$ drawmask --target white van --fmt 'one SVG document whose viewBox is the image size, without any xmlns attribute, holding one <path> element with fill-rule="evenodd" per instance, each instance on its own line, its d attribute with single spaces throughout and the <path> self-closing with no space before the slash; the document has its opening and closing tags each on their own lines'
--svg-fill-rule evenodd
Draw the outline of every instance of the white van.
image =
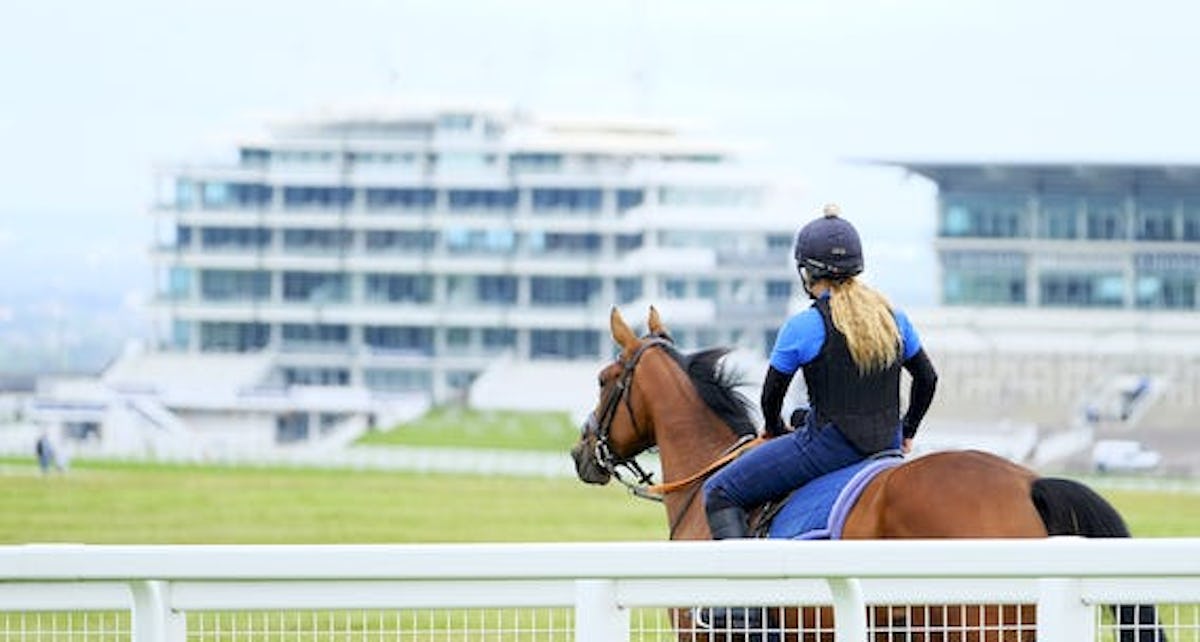
<svg viewBox="0 0 1200 642">
<path fill-rule="evenodd" d="M 1154 470 L 1161 462 L 1162 458 L 1159 452 L 1146 449 L 1140 442 L 1133 440 L 1100 440 L 1095 443 L 1092 452 L 1092 458 L 1093 468 L 1098 472 L 1129 472 Z"/>
</svg>

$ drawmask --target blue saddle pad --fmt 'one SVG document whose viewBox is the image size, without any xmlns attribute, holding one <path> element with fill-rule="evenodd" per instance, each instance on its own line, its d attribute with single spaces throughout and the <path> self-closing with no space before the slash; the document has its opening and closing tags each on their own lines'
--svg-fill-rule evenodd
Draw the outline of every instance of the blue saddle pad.
<svg viewBox="0 0 1200 642">
<path fill-rule="evenodd" d="M 868 483 L 879 473 L 903 463 L 903 458 L 895 456 L 875 459 L 868 459 L 827 474 L 810 482 L 791 494 L 771 522 L 767 537 L 790 539 L 839 539 L 847 516 Z"/>
</svg>

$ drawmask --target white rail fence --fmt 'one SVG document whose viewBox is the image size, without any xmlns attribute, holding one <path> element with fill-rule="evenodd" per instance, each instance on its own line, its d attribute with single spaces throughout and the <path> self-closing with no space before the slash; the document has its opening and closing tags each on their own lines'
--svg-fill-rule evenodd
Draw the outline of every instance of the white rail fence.
<svg viewBox="0 0 1200 642">
<path fill-rule="evenodd" d="M 1173 641 L 1200 641 L 1200 539 L 1052 540 L 954 540 L 802 542 L 764 541 L 447 545 L 249 546 L 131 546 L 31 545 L 0 547 L 0 640 L 43 641 L 221 642 L 245 640 L 443 640 L 616 642 L 677 639 L 673 610 L 734 605 L 769 607 L 767 618 L 753 625 L 764 631 L 730 640 L 833 639 L 838 641 L 935 639 L 1033 639 L 1051 641 L 1121 640 L 1105 605 L 1157 605 L 1158 623 Z M 809 607 L 810 617 L 788 622 L 785 613 Z M 925 637 L 908 637 L 919 620 Z"/>
</svg>

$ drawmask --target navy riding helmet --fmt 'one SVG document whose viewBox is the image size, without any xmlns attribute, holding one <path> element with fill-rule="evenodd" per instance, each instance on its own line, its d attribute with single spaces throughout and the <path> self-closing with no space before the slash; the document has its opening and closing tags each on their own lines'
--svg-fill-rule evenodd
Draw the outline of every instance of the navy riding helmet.
<svg viewBox="0 0 1200 642">
<path fill-rule="evenodd" d="M 865 269 L 860 238 L 854 227 L 844 219 L 840 218 L 840 208 L 834 204 L 824 206 L 823 216 L 812 221 L 799 230 L 794 240 L 793 255 L 802 278 L 813 280 L 827 279 L 842 280 L 859 274 Z"/>
</svg>

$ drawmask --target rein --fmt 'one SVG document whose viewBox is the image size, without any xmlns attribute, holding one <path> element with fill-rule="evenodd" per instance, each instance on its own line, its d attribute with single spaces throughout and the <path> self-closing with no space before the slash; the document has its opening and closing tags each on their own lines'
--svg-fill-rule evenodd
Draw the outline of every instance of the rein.
<svg viewBox="0 0 1200 642">
<path fill-rule="evenodd" d="M 743 435 L 719 457 L 702 469 L 685 478 L 674 481 L 653 485 L 646 488 L 646 492 L 663 495 L 672 493 L 705 478 L 735 459 L 748 449 L 755 447 L 767 440 L 762 437 Z"/>
<path fill-rule="evenodd" d="M 762 437 L 743 435 L 716 459 L 700 470 L 682 479 L 651 485 L 652 475 L 638 464 L 636 456 L 621 460 L 615 456 L 609 444 L 610 431 L 618 409 L 623 400 L 635 433 L 640 433 L 632 406 L 632 381 L 635 369 L 644 353 L 652 347 L 670 346 L 672 342 L 669 337 L 656 336 L 640 346 L 623 366 L 621 375 L 612 394 L 605 401 L 598 420 L 593 412 L 585 429 L 596 433 L 595 460 L 636 497 L 662 502 L 667 495 L 687 487 L 707 477 L 738 457 L 747 450 L 765 441 Z M 620 467 L 626 468 L 637 480 L 629 481 L 620 474 Z M 694 492 L 689 497 L 687 504 L 691 503 L 695 496 Z"/>
</svg>

